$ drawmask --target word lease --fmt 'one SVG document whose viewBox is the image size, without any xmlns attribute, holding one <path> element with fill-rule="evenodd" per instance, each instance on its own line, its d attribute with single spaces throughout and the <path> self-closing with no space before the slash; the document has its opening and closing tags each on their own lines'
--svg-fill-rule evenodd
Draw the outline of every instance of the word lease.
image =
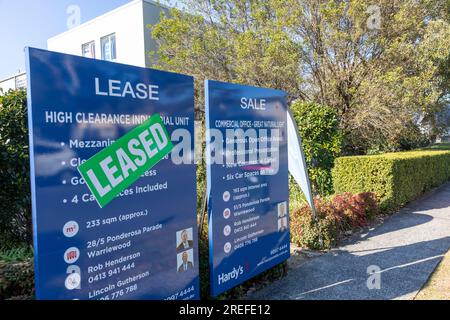
<svg viewBox="0 0 450 320">
<path fill-rule="evenodd" d="M 146 172 L 172 151 L 173 145 L 162 120 L 159 114 L 155 114 L 146 121 L 119 139 L 114 143 L 101 151 L 77 168 L 79 171 L 98 203 L 102 208 L 133 183 Z"/>
</svg>

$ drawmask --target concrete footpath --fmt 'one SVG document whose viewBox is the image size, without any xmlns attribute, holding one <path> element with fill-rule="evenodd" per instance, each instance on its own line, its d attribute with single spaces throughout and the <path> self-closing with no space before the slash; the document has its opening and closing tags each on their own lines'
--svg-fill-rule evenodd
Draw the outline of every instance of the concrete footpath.
<svg viewBox="0 0 450 320">
<path fill-rule="evenodd" d="M 290 269 L 287 276 L 248 296 L 247 299 L 294 299 L 314 300 L 325 299 L 413 299 L 428 279 L 442 258 L 450 248 L 450 184 L 446 184 L 438 189 L 411 203 L 400 211 L 387 219 L 381 224 L 363 233 L 352 236 L 341 246 L 329 252 L 313 258 L 302 264 Z"/>
</svg>

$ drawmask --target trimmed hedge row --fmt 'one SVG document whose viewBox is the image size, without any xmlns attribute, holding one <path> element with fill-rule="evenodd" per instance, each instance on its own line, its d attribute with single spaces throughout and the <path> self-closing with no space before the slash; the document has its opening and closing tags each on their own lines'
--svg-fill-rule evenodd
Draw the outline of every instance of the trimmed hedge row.
<svg viewBox="0 0 450 320">
<path fill-rule="evenodd" d="M 381 210 L 389 212 L 397 209 L 416 198 L 431 188 L 436 187 L 444 183 L 450 179 L 450 151 L 415 151 L 411 152 L 392 153 L 370 156 L 357 156 L 337 158 L 332 173 L 335 193 L 349 192 L 353 193 L 364 192 L 374 192 L 379 197 Z"/>
</svg>

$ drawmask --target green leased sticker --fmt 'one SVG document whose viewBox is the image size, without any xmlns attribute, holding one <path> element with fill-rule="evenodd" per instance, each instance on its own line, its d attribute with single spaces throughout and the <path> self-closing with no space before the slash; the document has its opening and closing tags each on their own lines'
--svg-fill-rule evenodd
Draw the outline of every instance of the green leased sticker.
<svg viewBox="0 0 450 320">
<path fill-rule="evenodd" d="M 172 150 L 173 145 L 165 127 L 159 114 L 155 114 L 146 121 L 122 137 L 110 146 L 101 151 L 77 168 L 99 204 L 102 208 L 117 196 L 121 192 L 133 183 L 147 171 L 167 155 Z"/>
</svg>

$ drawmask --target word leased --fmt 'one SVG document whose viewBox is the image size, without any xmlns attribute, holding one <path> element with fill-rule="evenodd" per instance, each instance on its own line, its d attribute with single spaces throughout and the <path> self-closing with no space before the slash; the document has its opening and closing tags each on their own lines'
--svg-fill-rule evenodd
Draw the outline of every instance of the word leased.
<svg viewBox="0 0 450 320">
<path fill-rule="evenodd" d="M 84 163 L 78 169 L 101 207 L 107 204 L 116 196 L 133 183 L 148 170 L 167 155 L 172 150 L 173 146 L 171 141 L 160 116 L 156 114 L 108 147 L 104 149 Z"/>
</svg>

